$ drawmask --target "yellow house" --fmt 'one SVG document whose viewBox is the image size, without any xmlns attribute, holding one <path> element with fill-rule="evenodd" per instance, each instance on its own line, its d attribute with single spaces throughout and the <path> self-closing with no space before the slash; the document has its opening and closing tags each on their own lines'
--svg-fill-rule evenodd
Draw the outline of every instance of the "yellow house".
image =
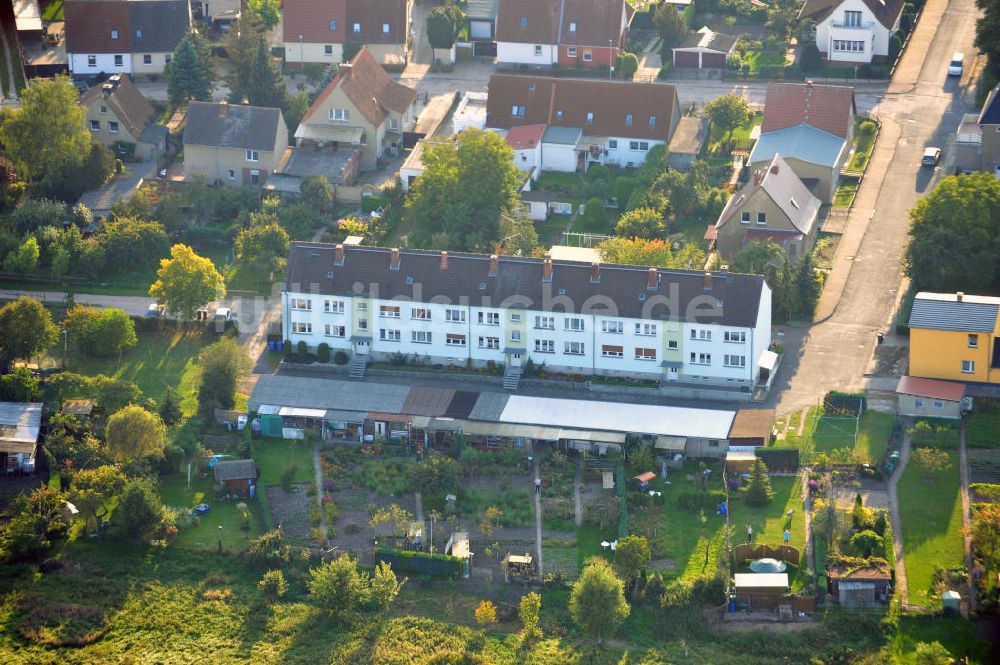
<svg viewBox="0 0 1000 665">
<path fill-rule="evenodd" d="M 952 294 L 921 292 L 916 295 L 909 321 L 910 335 L 909 375 L 919 377 L 985 383 L 1000 383 L 1000 298 L 970 295 L 959 292 Z"/>
<path fill-rule="evenodd" d="M 183 139 L 184 149 L 184 177 L 188 180 L 199 177 L 211 184 L 238 186 L 262 187 L 279 162 L 288 146 L 288 131 L 280 109 L 221 103 L 190 102 Z"/>
</svg>

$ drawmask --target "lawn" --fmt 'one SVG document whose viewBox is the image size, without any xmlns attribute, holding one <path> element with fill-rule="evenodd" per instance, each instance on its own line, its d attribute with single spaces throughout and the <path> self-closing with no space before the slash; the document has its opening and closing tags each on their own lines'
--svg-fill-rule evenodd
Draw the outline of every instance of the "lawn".
<svg viewBox="0 0 1000 665">
<path fill-rule="evenodd" d="M 261 474 L 259 484 L 263 486 L 280 484 L 281 475 L 287 468 L 295 468 L 290 480 L 293 484 L 313 481 L 314 474 L 311 445 L 303 441 L 266 438 L 255 441 L 253 447 L 253 457 Z"/>
<path fill-rule="evenodd" d="M 49 1 L 43 2 L 42 17 L 43 22 L 60 21 L 64 21 L 64 10 L 62 0 L 47 0 Z"/>
<path fill-rule="evenodd" d="M 799 549 L 804 559 L 806 541 L 805 522 L 801 496 L 802 490 L 800 477 L 771 477 L 771 484 L 774 491 L 774 497 L 768 505 L 761 507 L 750 507 L 743 500 L 730 501 L 733 545 L 745 542 L 746 526 L 751 525 L 753 529 L 753 543 L 777 546 L 783 544 L 783 534 L 787 527 L 790 533 L 789 544 Z M 790 566 L 789 570 L 793 592 L 797 591 L 807 582 L 805 572 L 807 566 L 801 565 L 796 569 Z M 791 520 L 786 517 L 789 510 L 794 511 Z"/>
<path fill-rule="evenodd" d="M 938 602 L 930 593 L 934 570 L 938 566 L 946 568 L 963 565 L 963 552 L 961 506 L 959 487 L 958 454 L 954 451 L 947 451 L 950 462 L 949 468 L 931 477 L 911 459 L 898 485 L 898 492 L 902 522 L 905 560 L 910 603 L 935 608 Z"/>
<path fill-rule="evenodd" d="M 854 179 L 840 178 L 832 205 L 833 208 L 841 208 L 845 209 L 851 206 L 859 188 L 859 181 Z"/>
<path fill-rule="evenodd" d="M 731 136 L 719 126 L 712 124 L 710 131 L 708 152 L 713 155 L 719 148 L 719 143 L 725 140 L 729 140 L 736 141 L 749 139 L 754 127 L 762 124 L 763 120 L 763 114 L 754 113 L 746 122 L 734 129 Z M 726 162 L 731 164 L 731 159 L 726 158 Z M 711 158 L 708 164 L 712 165 Z"/>
<path fill-rule="evenodd" d="M 846 170 L 857 173 L 863 173 L 867 166 L 874 147 L 877 131 L 874 121 L 862 118 L 855 118 L 854 125 L 853 144 L 854 152 Z"/>
<path fill-rule="evenodd" d="M 975 400 L 975 407 L 972 415 L 966 422 L 965 426 L 966 442 L 969 447 L 978 447 L 987 448 L 1000 446 L 1000 401 L 982 398 Z"/>
<path fill-rule="evenodd" d="M 784 67 L 787 63 L 784 50 L 780 51 L 751 51 L 746 53 L 742 59 L 742 63 L 749 66 L 750 75 L 759 75 L 762 67 Z"/>
<path fill-rule="evenodd" d="M 564 192 L 571 196 L 578 198 L 583 198 L 585 181 L 578 173 L 546 171 L 541 176 L 532 188 L 539 191 L 557 191 Z"/>
<path fill-rule="evenodd" d="M 259 514 L 260 508 L 256 500 L 248 499 L 244 500 L 251 514 L 248 531 L 242 531 L 243 520 L 236 507 L 237 501 L 215 500 L 213 492 L 214 479 L 207 475 L 193 475 L 191 488 L 187 489 L 186 474 L 180 473 L 160 477 L 160 492 L 165 506 L 177 508 L 191 508 L 203 502 L 211 506 L 209 513 L 200 517 L 198 525 L 180 529 L 174 541 L 175 546 L 216 551 L 220 540 L 225 551 L 238 552 L 246 550 L 249 540 L 260 535 L 261 530 Z"/>
<path fill-rule="evenodd" d="M 866 410 L 858 424 L 857 442 L 854 441 L 855 421 L 850 418 L 830 418 L 820 419 L 813 438 L 815 453 L 833 453 L 836 449 L 853 448 L 853 459 L 859 463 L 872 463 L 881 460 L 884 455 L 892 429 L 894 419 L 892 415 Z"/>
<path fill-rule="evenodd" d="M 793 429 L 786 430 L 784 439 L 776 442 L 775 445 L 781 447 L 792 447 L 802 449 L 806 448 L 811 442 L 813 435 L 813 431 L 816 424 L 816 417 L 820 408 L 817 404 L 804 411 L 796 412 L 790 415 L 787 421 Z M 801 422 L 804 418 L 804 423 L 802 426 L 802 434 L 798 435 L 798 426 Z"/>
</svg>

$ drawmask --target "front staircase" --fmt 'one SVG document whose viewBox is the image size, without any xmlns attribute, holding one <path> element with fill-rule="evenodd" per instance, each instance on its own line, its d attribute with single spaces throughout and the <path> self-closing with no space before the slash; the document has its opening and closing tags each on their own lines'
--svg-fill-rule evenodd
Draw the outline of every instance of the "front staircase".
<svg viewBox="0 0 1000 665">
<path fill-rule="evenodd" d="M 504 372 L 502 385 L 504 389 L 513 391 L 518 389 L 522 371 L 521 367 L 513 366 L 507 366 Z"/>
<path fill-rule="evenodd" d="M 363 378 L 365 375 L 368 357 L 367 354 L 355 354 L 351 359 L 348 366 L 348 376 L 352 378 Z"/>
</svg>

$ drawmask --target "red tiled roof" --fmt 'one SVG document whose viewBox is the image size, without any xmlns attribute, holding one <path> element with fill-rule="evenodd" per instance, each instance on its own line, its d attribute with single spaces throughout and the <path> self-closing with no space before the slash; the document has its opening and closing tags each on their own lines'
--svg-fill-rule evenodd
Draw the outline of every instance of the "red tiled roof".
<svg viewBox="0 0 1000 665">
<path fill-rule="evenodd" d="M 703 239 L 709 241 L 713 240 L 717 240 L 717 229 L 715 224 L 709 224 L 706 229 Z"/>
<path fill-rule="evenodd" d="M 853 87 L 823 85 L 807 82 L 805 83 L 770 83 L 767 89 L 762 132 L 771 132 L 803 124 L 809 125 L 846 139 L 850 131 L 855 108 L 854 91 Z"/>
<path fill-rule="evenodd" d="M 951 401 L 961 401 L 965 394 L 965 384 L 903 375 L 898 384 L 896 390 L 897 394 L 906 394 L 921 397 Z"/>
<path fill-rule="evenodd" d="M 561 30 L 558 44 L 572 46 L 607 46 L 609 40 L 613 40 L 615 44 L 619 44 L 623 31 L 624 0 L 563 0 L 560 20 Z M 575 23 L 576 31 L 571 33 L 570 27 Z"/>
<path fill-rule="evenodd" d="M 496 41 L 526 43 L 555 44 L 557 39 L 560 0 L 500 0 L 496 20 Z M 525 27 L 521 27 L 523 18 Z"/>
<path fill-rule="evenodd" d="M 514 149 L 521 149 L 534 147 L 540 143 L 547 126 L 544 124 L 534 124 L 530 125 L 523 125 L 512 127 L 508 133 L 506 139 L 508 144 Z"/>
<path fill-rule="evenodd" d="M 300 34 L 304 43 L 342 44 L 347 43 L 376 44 L 403 44 L 406 39 L 406 12 L 407 0 L 283 0 L 283 40 L 292 43 L 299 41 Z M 354 33 L 353 24 L 359 24 L 360 32 Z M 331 31 L 331 21 L 335 21 L 336 31 Z M 388 33 L 383 29 L 387 23 L 389 28 Z"/>
</svg>

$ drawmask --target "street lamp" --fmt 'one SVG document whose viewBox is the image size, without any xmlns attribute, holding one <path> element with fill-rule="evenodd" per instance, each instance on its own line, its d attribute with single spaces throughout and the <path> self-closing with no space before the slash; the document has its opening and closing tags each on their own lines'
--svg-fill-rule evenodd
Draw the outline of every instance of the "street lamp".
<svg viewBox="0 0 1000 665">
<path fill-rule="evenodd" d="M 300 51 L 300 73 L 304 66 L 303 43 L 303 35 L 299 33 Z"/>
</svg>

